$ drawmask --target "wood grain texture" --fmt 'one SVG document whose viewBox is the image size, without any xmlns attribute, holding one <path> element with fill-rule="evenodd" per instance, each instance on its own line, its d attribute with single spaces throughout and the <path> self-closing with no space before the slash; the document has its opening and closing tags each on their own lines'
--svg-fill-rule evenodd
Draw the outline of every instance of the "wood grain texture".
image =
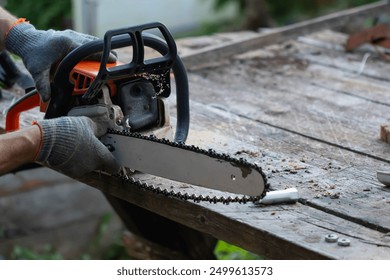
<svg viewBox="0 0 390 280">
<path fill-rule="evenodd" d="M 268 31 L 252 37 L 212 46 L 207 47 L 183 57 L 183 60 L 187 67 L 193 68 L 203 64 L 208 64 L 212 62 L 251 50 L 259 48 L 272 44 L 282 43 L 283 42 L 290 39 L 294 39 L 298 36 L 314 32 L 325 29 L 332 29 L 343 26 L 347 23 L 354 20 L 366 18 L 370 16 L 376 16 L 379 14 L 388 12 L 390 8 L 388 1 L 379 1 L 379 2 L 362 6 L 305 21 Z"/>
</svg>

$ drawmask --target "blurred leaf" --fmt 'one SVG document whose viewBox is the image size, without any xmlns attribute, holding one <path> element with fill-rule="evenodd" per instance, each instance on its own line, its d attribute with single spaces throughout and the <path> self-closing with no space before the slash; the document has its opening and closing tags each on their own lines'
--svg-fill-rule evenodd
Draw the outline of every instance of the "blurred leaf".
<svg viewBox="0 0 390 280">
<path fill-rule="evenodd" d="M 245 8 L 245 0 L 214 0 L 214 9 L 218 11 L 218 10 L 222 9 L 229 4 L 234 3 L 238 4 L 239 7 L 241 12 L 243 12 Z"/>
<path fill-rule="evenodd" d="M 52 245 L 46 245 L 41 252 L 35 252 L 27 248 L 19 246 L 15 246 L 12 251 L 11 254 L 11 259 L 18 260 L 60 260 L 64 258 L 57 252 L 55 250 Z"/>
<path fill-rule="evenodd" d="M 297 0 L 293 1 L 277 0 L 257 0 L 260 1 L 265 1 L 271 16 L 279 25 L 285 25 L 305 19 L 318 16 L 327 12 L 345 9 L 378 1 L 376 0 Z M 241 14 L 236 16 L 241 16 L 246 11 L 246 0 L 214 0 L 214 7 L 217 11 L 225 7 L 227 4 L 234 3 L 238 4 L 240 8 Z"/>
<path fill-rule="evenodd" d="M 71 20 L 72 13 L 71 12 L 71 0 L 58 0 L 54 1 L 48 0 L 7 0 L 6 3 L 5 8 L 13 14 L 18 17 L 24 17 L 28 19 L 37 29 L 61 29 L 68 28 Z"/>
</svg>

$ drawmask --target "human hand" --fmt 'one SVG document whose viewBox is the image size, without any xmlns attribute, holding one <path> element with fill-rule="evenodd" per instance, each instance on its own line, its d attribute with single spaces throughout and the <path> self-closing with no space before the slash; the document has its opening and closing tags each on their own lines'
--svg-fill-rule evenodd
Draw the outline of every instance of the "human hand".
<svg viewBox="0 0 390 280">
<path fill-rule="evenodd" d="M 41 131 L 41 143 L 39 151 L 36 158 L 37 162 L 57 170 L 74 177 L 78 177 L 94 170 L 102 170 L 114 174 L 118 173 L 120 169 L 119 165 L 112 154 L 104 144 L 97 139 L 107 132 L 107 124 L 103 122 L 95 122 L 91 119 L 87 117 L 62 117 L 60 118 L 43 120 L 37 123 Z"/>
<path fill-rule="evenodd" d="M 21 57 L 25 66 L 32 76 L 35 81 L 37 90 L 44 102 L 48 101 L 51 95 L 50 80 L 50 75 L 52 68 L 66 56 L 70 52 L 74 49 L 84 44 L 99 38 L 92 36 L 76 32 L 72 30 L 59 31 L 49 30 L 38 30 L 31 24 L 26 22 L 15 25 L 8 33 L 5 41 L 6 49 Z M 111 52 L 108 62 L 115 62 L 117 58 L 115 53 Z M 93 60 L 99 60 L 101 55 L 95 54 L 87 58 Z"/>
</svg>

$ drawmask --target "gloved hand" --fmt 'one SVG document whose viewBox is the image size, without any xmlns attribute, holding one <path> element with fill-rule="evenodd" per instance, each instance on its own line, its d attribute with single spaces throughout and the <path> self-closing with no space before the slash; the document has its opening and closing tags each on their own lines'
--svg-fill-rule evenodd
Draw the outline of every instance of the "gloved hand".
<svg viewBox="0 0 390 280">
<path fill-rule="evenodd" d="M 36 123 L 40 128 L 42 137 L 41 146 L 36 158 L 37 162 L 62 172 L 73 177 L 77 177 L 94 170 L 102 170 L 114 174 L 119 173 L 120 167 L 112 154 L 105 145 L 100 142 L 97 137 L 99 137 L 106 133 L 107 129 L 106 124 L 102 123 L 97 123 L 87 117 L 62 117 L 60 118 L 44 120 Z"/>
<path fill-rule="evenodd" d="M 53 66 L 62 60 L 69 52 L 85 43 L 98 39 L 96 37 L 76 32 L 72 30 L 59 31 L 49 30 L 45 31 L 41 30 L 36 30 L 34 26 L 28 23 L 20 23 L 11 28 L 5 40 L 5 45 L 8 50 L 21 57 L 25 66 L 32 76 L 36 83 L 36 87 L 43 101 L 47 102 L 50 98 L 50 72 Z M 109 62 L 115 62 L 117 58 L 113 51 L 109 58 Z M 96 60 L 100 60 L 100 54 L 89 57 L 88 59 Z"/>
</svg>

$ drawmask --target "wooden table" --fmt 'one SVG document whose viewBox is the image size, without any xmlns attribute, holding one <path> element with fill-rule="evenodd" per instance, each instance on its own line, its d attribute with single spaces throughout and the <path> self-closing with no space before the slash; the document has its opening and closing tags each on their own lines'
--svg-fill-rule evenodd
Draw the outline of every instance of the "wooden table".
<svg viewBox="0 0 390 280">
<path fill-rule="evenodd" d="M 185 201 L 149 192 L 110 176 L 95 173 L 85 176 L 81 181 L 101 190 L 108 196 L 122 217 L 131 216 L 127 225 L 131 228 L 144 227 L 138 233 L 145 236 L 145 231 L 161 237 L 156 242 L 161 244 L 168 239 L 179 242 L 188 241 L 181 245 L 199 253 L 191 255 L 206 258 L 216 239 L 221 239 L 271 259 L 390 259 L 390 189 L 377 181 L 376 170 L 390 167 L 389 145 L 379 140 L 379 127 L 390 122 L 389 114 L 390 63 L 383 60 L 371 46 L 365 46 L 352 53 L 346 53 L 343 47 L 347 35 L 326 29 L 312 21 L 313 32 L 299 32 L 299 28 L 285 29 L 263 35 L 243 33 L 244 38 L 217 35 L 212 39 L 196 39 L 179 41 L 179 48 L 187 64 L 191 91 L 191 125 L 188 143 L 245 158 L 262 166 L 269 179 L 273 191 L 296 187 L 300 195 L 299 203 L 268 206 L 251 204 L 216 204 Z M 184 187 L 148 175 L 139 175 L 143 181 L 175 189 Z M 325 242 L 325 236 L 332 233 L 350 240 L 350 246 L 344 247 Z M 142 214 L 139 221 L 133 222 L 138 211 L 145 211 L 153 217 L 149 220 Z M 276 40 L 276 44 L 260 39 L 270 35 Z M 188 191 L 202 191 L 192 186 L 186 186 Z M 156 217 L 163 217 L 164 222 L 154 223 Z M 332 23 L 332 17 L 321 22 Z M 202 50 L 191 50 L 201 44 Z M 243 46 L 234 55 L 236 46 Z M 217 46 L 212 43 L 223 42 Z"/>
<path fill-rule="evenodd" d="M 260 42 L 260 36 L 246 33 L 239 43 L 216 35 L 215 40 L 225 41 L 222 47 L 206 46 L 203 57 L 216 59 L 201 60 L 203 50 L 190 54 L 183 50 L 184 60 L 188 65 L 191 94 L 191 127 L 188 143 L 243 157 L 262 166 L 268 177 L 274 191 L 296 186 L 301 197 L 298 203 L 290 205 L 262 206 L 251 204 L 217 204 L 188 202 L 146 192 L 131 185 L 104 176 L 98 179 L 93 176 L 86 178 L 86 182 L 110 194 L 188 227 L 234 244 L 269 258 L 286 259 L 390 259 L 390 190 L 377 181 L 376 170 L 389 167 L 389 145 L 379 140 L 380 125 L 389 123 L 390 64 L 377 54 L 374 48 L 365 46 L 352 53 L 345 53 L 344 46 L 347 35 L 315 26 L 315 33 L 301 33 L 291 32 L 293 39 L 285 41 L 279 39 L 277 44 L 268 41 L 265 46 L 247 43 L 255 41 Z M 325 241 L 325 236 L 332 233 L 350 240 L 350 247 L 343 247 Z M 229 47 L 248 44 L 245 50 L 236 55 L 225 55 L 223 51 L 234 53 Z M 205 42 L 205 38 L 183 41 L 181 46 L 196 46 Z M 146 176 L 142 180 L 170 187 L 169 183 L 161 183 L 160 179 Z"/>
</svg>

